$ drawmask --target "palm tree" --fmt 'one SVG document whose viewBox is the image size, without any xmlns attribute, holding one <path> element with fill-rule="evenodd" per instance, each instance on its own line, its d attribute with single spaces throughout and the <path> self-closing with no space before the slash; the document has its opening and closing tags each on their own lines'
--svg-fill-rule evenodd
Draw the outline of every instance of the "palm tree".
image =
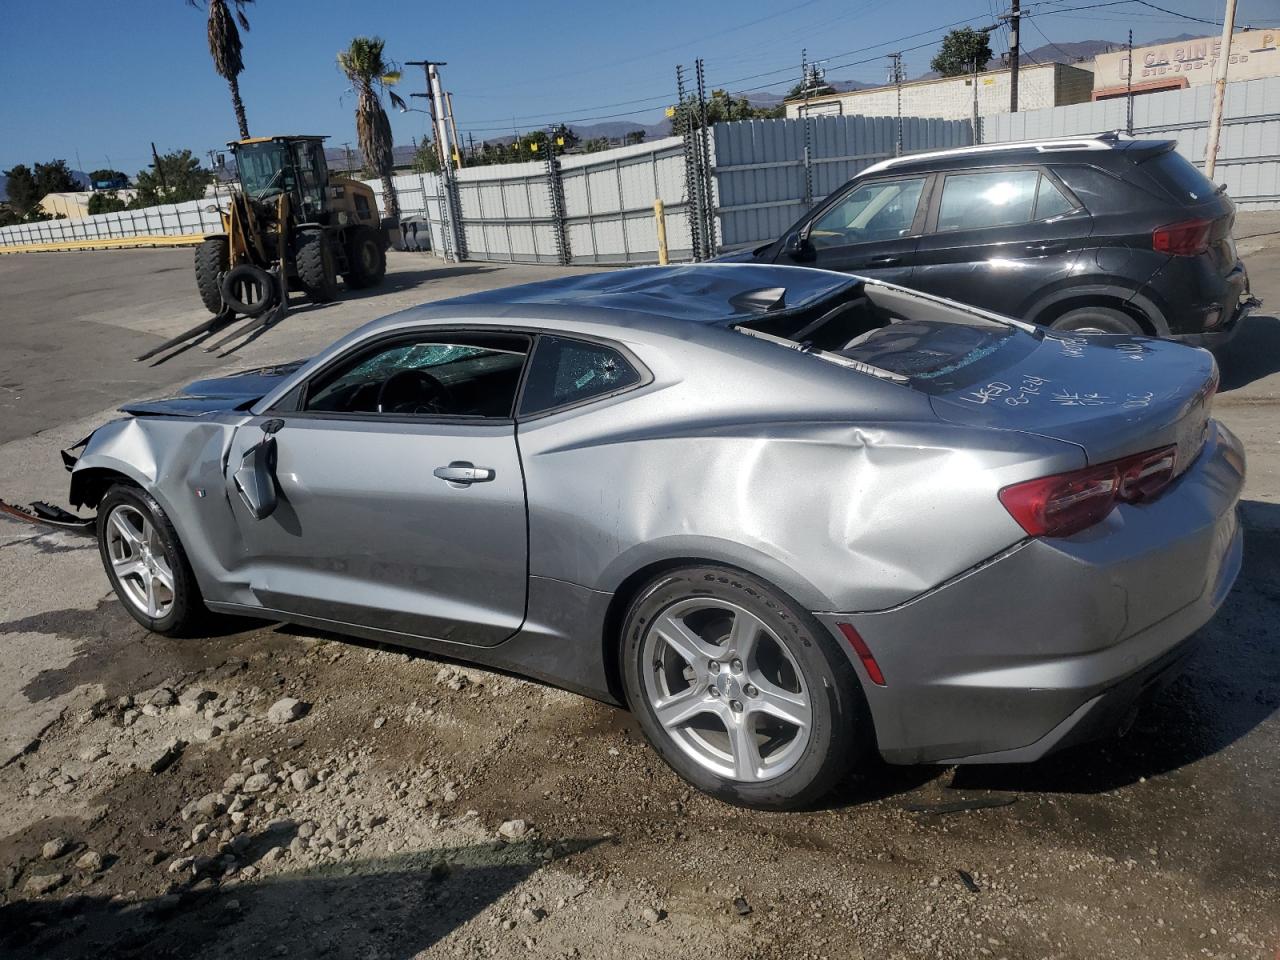
<svg viewBox="0 0 1280 960">
<path fill-rule="evenodd" d="M 246 6 L 254 0 L 229 0 L 207 0 L 208 26 L 207 33 L 210 52 L 217 73 L 228 81 L 241 139 L 248 139 L 249 132 L 243 103 L 240 94 L 238 77 L 244 68 L 242 57 L 242 43 L 236 20 L 244 31 L 249 32 L 250 26 L 244 11 Z M 199 0 L 186 0 L 192 7 L 199 7 Z M 231 6 L 236 10 L 233 16 Z"/>
<path fill-rule="evenodd" d="M 400 209 L 392 181 L 393 161 L 393 139 L 388 117 L 382 105 L 380 94 L 385 90 L 395 106 L 405 108 L 405 102 L 389 87 L 399 82 L 401 74 L 394 64 L 384 58 L 384 41 L 378 37 L 355 37 L 346 50 L 337 53 L 337 63 L 349 80 L 357 96 L 356 119 L 358 143 L 366 165 L 378 175 L 382 182 L 385 213 L 399 223 Z"/>
</svg>

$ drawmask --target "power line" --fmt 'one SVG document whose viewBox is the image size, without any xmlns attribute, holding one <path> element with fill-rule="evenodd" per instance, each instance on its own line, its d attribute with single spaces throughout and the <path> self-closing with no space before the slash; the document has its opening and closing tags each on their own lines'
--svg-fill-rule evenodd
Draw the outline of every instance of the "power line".
<svg viewBox="0 0 1280 960">
<path fill-rule="evenodd" d="M 1059 52 L 1062 56 L 1067 57 L 1070 62 L 1077 59 L 1069 54 L 1062 48 L 1052 41 L 1047 36 L 1036 23 L 1034 18 L 1028 16 L 1027 21 L 1046 42 L 1050 46 Z"/>
<path fill-rule="evenodd" d="M 465 127 L 470 131 L 479 133 L 511 130 L 513 123 L 539 125 L 551 119 L 572 123 L 628 118 L 655 110 L 660 105 L 671 102 L 670 92 L 651 96 L 566 110 L 558 110 L 532 115 L 480 120 Z M 882 60 L 883 54 L 845 62 L 833 62 L 840 58 L 876 49 L 987 19 L 983 16 L 973 16 L 884 41 L 866 45 L 822 58 L 828 72 L 847 69 Z M 749 75 L 721 80 L 712 85 L 718 89 L 755 80 L 784 75 L 783 79 L 749 87 L 744 92 L 756 92 L 794 84 L 794 64 Z M 1043 7 L 1052 4 L 1051 9 L 1036 12 L 1036 16 L 1058 15 L 1136 3 L 1155 7 L 1144 0 L 1114 0 L 1071 6 L 1057 6 L 1067 0 L 1036 0 L 1027 7 Z M 897 48 L 900 54 L 930 47 L 937 40 L 932 39 L 913 46 Z M 636 106 L 633 110 L 600 114 L 592 112 L 625 106 Z M 1037 25 L 1036 30 L 1052 45 L 1056 47 Z M 580 112 L 581 116 L 566 118 L 566 114 Z"/>
<path fill-rule="evenodd" d="M 984 19 L 983 17 L 970 17 L 965 19 L 920 31 L 900 37 L 864 46 L 822 58 L 826 61 L 867 51 Z M 754 90 L 762 90 L 770 87 L 794 83 L 794 64 L 750 75 L 717 81 L 713 86 L 723 88 L 757 79 L 787 74 L 787 79 L 750 88 Z M 574 110 L 561 110 L 510 118 L 479 120 L 475 126 L 468 124 L 468 129 L 479 131 L 485 130 L 508 129 L 511 121 L 531 121 L 562 117 Z M 584 112 L 645 103 L 657 104 L 670 101 L 670 92 L 637 99 L 578 108 Z M 634 115 L 655 107 L 637 109 L 626 113 L 595 117 L 580 117 L 563 122 L 577 122 L 594 119 L 609 119 Z M 828 69 L 838 69 L 878 60 L 881 56 L 874 56 L 863 60 L 831 65 Z M 933 40 L 901 51 L 906 52 L 932 45 Z M 479 126 L 490 123 L 494 126 Z"/>
<path fill-rule="evenodd" d="M 1211 20 L 1193 16 L 1188 14 L 1184 14 L 1161 7 L 1146 0 L 1130 0 L 1130 2 L 1137 3 L 1143 6 L 1183 19 L 1221 27 L 1223 22 L 1219 20 Z"/>
</svg>

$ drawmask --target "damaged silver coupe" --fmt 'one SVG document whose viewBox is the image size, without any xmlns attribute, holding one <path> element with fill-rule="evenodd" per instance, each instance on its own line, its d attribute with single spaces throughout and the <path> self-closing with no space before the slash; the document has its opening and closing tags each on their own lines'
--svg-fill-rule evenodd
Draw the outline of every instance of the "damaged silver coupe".
<svg viewBox="0 0 1280 960">
<path fill-rule="evenodd" d="M 737 804 L 784 808 L 814 801 L 873 750 L 892 763 L 1018 762 L 1118 729 L 1189 653 L 1189 638 L 1222 604 L 1242 559 L 1236 508 L 1245 470 L 1240 443 L 1210 416 L 1218 371 L 1207 351 L 1126 335 L 1068 337 L 887 284 L 802 268 L 726 264 L 597 272 L 416 307 L 362 327 L 309 361 L 193 384 L 181 396 L 126 406 L 127 417 L 97 429 L 71 464 L 71 503 L 98 509 L 97 534 L 107 575 L 128 611 L 151 631 L 194 634 L 207 611 L 281 620 L 426 650 L 526 674 L 633 710 L 656 750 L 691 784 Z"/>
</svg>

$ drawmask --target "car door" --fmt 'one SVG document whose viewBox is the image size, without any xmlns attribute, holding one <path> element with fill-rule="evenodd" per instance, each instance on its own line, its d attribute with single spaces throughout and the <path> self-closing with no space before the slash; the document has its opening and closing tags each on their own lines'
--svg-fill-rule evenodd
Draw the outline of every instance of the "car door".
<svg viewBox="0 0 1280 960">
<path fill-rule="evenodd" d="M 905 177 L 882 177 L 857 183 L 823 206 L 801 230 L 805 240 L 800 247 L 805 265 L 845 272 L 851 272 L 897 283 L 907 283 L 911 276 L 916 248 L 927 210 L 925 199 L 928 174 Z"/>
<path fill-rule="evenodd" d="M 948 172 L 943 175 L 931 201 L 926 230 L 916 250 L 916 266 L 909 283 L 912 288 L 1017 317 L 1052 284 L 1070 277 L 1082 249 L 1089 247 L 1093 224 L 1089 212 L 1052 172 L 1042 167 L 1011 167 Z"/>
<path fill-rule="evenodd" d="M 515 436 L 513 406 L 530 345 L 527 336 L 460 330 L 403 334 L 355 349 L 318 372 L 277 409 L 255 417 L 234 434 L 225 479 L 244 547 L 241 573 L 250 592 L 264 607 L 303 617 L 394 631 L 403 635 L 481 645 L 497 644 L 519 630 L 525 611 L 528 555 L 524 482 Z M 268 517 L 256 518 L 247 491 L 254 489 L 254 452 L 262 442 L 273 442 L 271 478 L 278 499 Z"/>
</svg>

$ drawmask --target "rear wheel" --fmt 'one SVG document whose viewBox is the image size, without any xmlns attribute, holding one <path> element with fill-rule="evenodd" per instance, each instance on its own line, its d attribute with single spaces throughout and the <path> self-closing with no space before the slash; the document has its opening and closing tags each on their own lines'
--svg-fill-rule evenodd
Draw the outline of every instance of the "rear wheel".
<svg viewBox="0 0 1280 960">
<path fill-rule="evenodd" d="M 185 553 L 174 529 L 161 507 L 148 493 L 133 485 L 117 484 L 109 489 L 98 505 L 97 538 L 104 567 L 117 595 L 130 615 L 147 629 L 160 634 L 175 636 L 191 633 L 210 617 Z"/>
<path fill-rule="evenodd" d="M 221 290 L 222 277 L 229 270 L 229 239 L 225 236 L 207 237 L 195 250 L 194 259 L 194 267 L 198 292 L 205 306 L 211 313 L 218 314 L 225 310 Z"/>
<path fill-rule="evenodd" d="M 1050 324 L 1052 330 L 1085 333 L 1097 333 L 1141 335 L 1146 334 L 1137 320 L 1120 310 L 1113 308 L 1098 306 L 1087 306 L 1071 310 L 1059 317 Z"/>
<path fill-rule="evenodd" d="M 338 296 L 336 265 L 333 250 L 329 238 L 325 233 L 317 231 L 306 235 L 298 249 L 296 259 L 298 278 L 309 299 L 315 303 L 324 303 L 334 300 Z"/>
<path fill-rule="evenodd" d="M 783 809 L 809 804 L 824 795 L 853 765 L 871 736 L 862 692 L 850 662 L 819 623 L 763 581 L 724 567 L 695 567 L 664 574 L 642 591 L 630 610 L 624 626 L 622 660 L 627 697 L 653 747 L 675 771 L 698 788 L 731 803 L 749 807 Z"/>
<path fill-rule="evenodd" d="M 377 286 L 385 276 L 386 268 L 386 257 L 384 248 L 378 233 L 370 227 L 358 226 L 348 232 L 345 243 L 349 271 L 342 276 L 349 287 L 359 289 Z"/>
</svg>

